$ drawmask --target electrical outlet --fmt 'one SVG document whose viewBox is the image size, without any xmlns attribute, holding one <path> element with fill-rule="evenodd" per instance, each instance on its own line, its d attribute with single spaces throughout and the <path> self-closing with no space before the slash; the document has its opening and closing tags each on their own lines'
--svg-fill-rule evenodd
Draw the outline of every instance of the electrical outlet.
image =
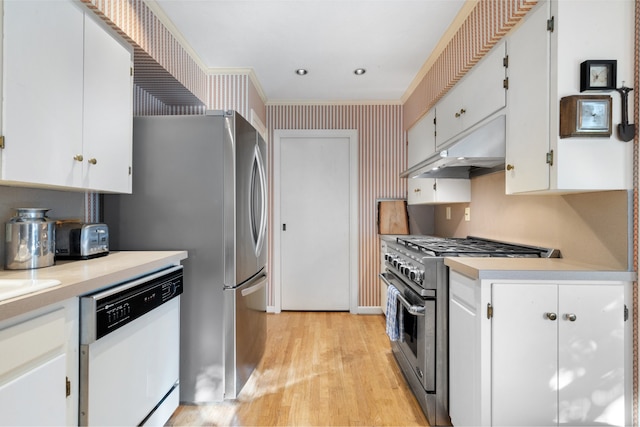
<svg viewBox="0 0 640 427">
<path fill-rule="evenodd" d="M 451 220 L 451 207 L 446 207 L 446 220 Z"/>
<path fill-rule="evenodd" d="M 470 207 L 466 207 L 464 213 L 464 217 L 465 221 L 470 221 Z"/>
</svg>

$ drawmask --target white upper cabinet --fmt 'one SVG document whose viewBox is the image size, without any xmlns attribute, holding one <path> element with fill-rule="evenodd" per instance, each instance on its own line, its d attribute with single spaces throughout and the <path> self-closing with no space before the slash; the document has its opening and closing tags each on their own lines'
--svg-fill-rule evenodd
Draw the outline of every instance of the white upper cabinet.
<svg viewBox="0 0 640 427">
<path fill-rule="evenodd" d="M 470 202 L 471 198 L 470 193 L 470 179 L 430 178 L 412 178 L 408 180 L 408 187 L 407 202 L 409 205 L 422 204 L 431 204 L 454 203 Z"/>
<path fill-rule="evenodd" d="M 1 162 L 0 178 L 3 184 L 126 193 L 131 193 L 132 104 L 132 48 L 123 43 L 117 35 L 97 21 L 93 14 L 71 0 L 58 1 L 3 1 L 3 71 L 2 134 L 4 138 L 4 149 L 0 150 Z"/>
<path fill-rule="evenodd" d="M 580 92 L 580 65 L 584 60 L 617 60 L 617 87 L 633 85 L 633 66 L 634 2 L 595 0 L 586 2 L 570 1 L 540 1 L 508 37 L 509 53 L 507 105 L 506 194 L 595 191 L 628 189 L 632 187 L 632 143 L 620 141 L 616 129 L 622 115 L 620 95 L 616 91 L 604 92 Z M 590 94 L 612 96 L 612 137 L 559 137 L 560 99 L 572 95 Z M 633 111 L 629 111 L 629 117 L 633 117 Z"/>
<path fill-rule="evenodd" d="M 408 132 L 408 144 L 407 167 L 410 168 L 434 154 L 436 150 L 435 143 L 436 138 L 435 134 L 436 130 L 436 126 L 435 121 L 436 117 L 436 113 L 435 109 L 430 109 Z"/>
<path fill-rule="evenodd" d="M 85 21 L 84 80 L 83 176 L 82 187 L 116 192 L 131 193 L 132 138 L 132 57 L 130 51 L 108 33 L 94 19 L 87 17 Z"/>
<path fill-rule="evenodd" d="M 453 138 L 489 117 L 506 106 L 506 100 L 504 59 L 506 55 L 506 43 L 503 41 L 498 44 L 477 64 L 443 97 L 437 105 L 437 127 L 436 146 L 437 150 L 445 148 Z"/>
<path fill-rule="evenodd" d="M 2 134 L 5 139 L 5 148 L 0 152 L 2 157 L 2 179 L 7 181 L 60 186 L 72 186 L 80 182 L 81 166 L 74 163 L 73 156 L 82 152 L 83 11 L 71 2 L 33 1 L 4 1 L 3 78 L 3 107 Z"/>
</svg>

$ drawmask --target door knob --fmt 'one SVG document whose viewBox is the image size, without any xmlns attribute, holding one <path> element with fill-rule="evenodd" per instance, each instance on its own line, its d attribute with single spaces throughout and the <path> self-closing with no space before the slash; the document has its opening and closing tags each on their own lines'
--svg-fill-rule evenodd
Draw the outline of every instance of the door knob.
<svg viewBox="0 0 640 427">
<path fill-rule="evenodd" d="M 509 171 L 516 169 L 514 168 L 516 167 L 510 164 L 507 164 L 506 166 L 506 170 Z"/>
<path fill-rule="evenodd" d="M 88 160 L 88 164 L 89 163 L 93 165 L 97 164 L 97 159 L 93 158 L 92 158 Z"/>
<path fill-rule="evenodd" d="M 577 317 L 574 313 L 568 313 L 564 315 L 565 320 L 568 320 L 572 322 L 576 321 Z"/>
<path fill-rule="evenodd" d="M 545 315 L 549 320 L 554 321 L 557 319 L 557 314 L 552 312 L 547 312 L 549 313 L 545 313 Z"/>
<path fill-rule="evenodd" d="M 83 161 L 83 155 L 80 154 L 75 156 L 74 157 L 73 159 L 77 161 Z"/>
</svg>

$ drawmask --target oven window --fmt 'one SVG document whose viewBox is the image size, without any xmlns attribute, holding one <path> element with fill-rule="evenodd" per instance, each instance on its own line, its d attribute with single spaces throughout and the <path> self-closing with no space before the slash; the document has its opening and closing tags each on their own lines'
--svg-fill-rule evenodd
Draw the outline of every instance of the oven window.
<svg viewBox="0 0 640 427">
<path fill-rule="evenodd" d="M 403 332 L 404 342 L 411 351 L 416 358 L 418 357 L 418 321 L 417 317 L 408 312 L 408 311 L 404 305 L 398 301 L 398 310 L 403 310 Z"/>
</svg>

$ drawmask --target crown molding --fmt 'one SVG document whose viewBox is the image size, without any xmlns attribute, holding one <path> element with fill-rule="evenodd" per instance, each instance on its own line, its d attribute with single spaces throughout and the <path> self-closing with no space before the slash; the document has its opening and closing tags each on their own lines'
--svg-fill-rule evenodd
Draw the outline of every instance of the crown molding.
<svg viewBox="0 0 640 427">
<path fill-rule="evenodd" d="M 155 0 L 143 0 L 145 4 L 153 13 L 164 26 L 174 37 L 201 69 L 204 73 L 207 67 L 199 56 L 187 41 L 186 39 L 171 20 L 165 13 L 163 9 L 159 6 Z"/>
<path fill-rule="evenodd" d="M 244 75 L 248 76 L 253 85 L 261 99 L 263 103 L 267 103 L 267 97 L 262 86 L 259 81 L 255 72 L 253 68 L 207 68 L 205 72 L 208 75 Z"/>
</svg>

